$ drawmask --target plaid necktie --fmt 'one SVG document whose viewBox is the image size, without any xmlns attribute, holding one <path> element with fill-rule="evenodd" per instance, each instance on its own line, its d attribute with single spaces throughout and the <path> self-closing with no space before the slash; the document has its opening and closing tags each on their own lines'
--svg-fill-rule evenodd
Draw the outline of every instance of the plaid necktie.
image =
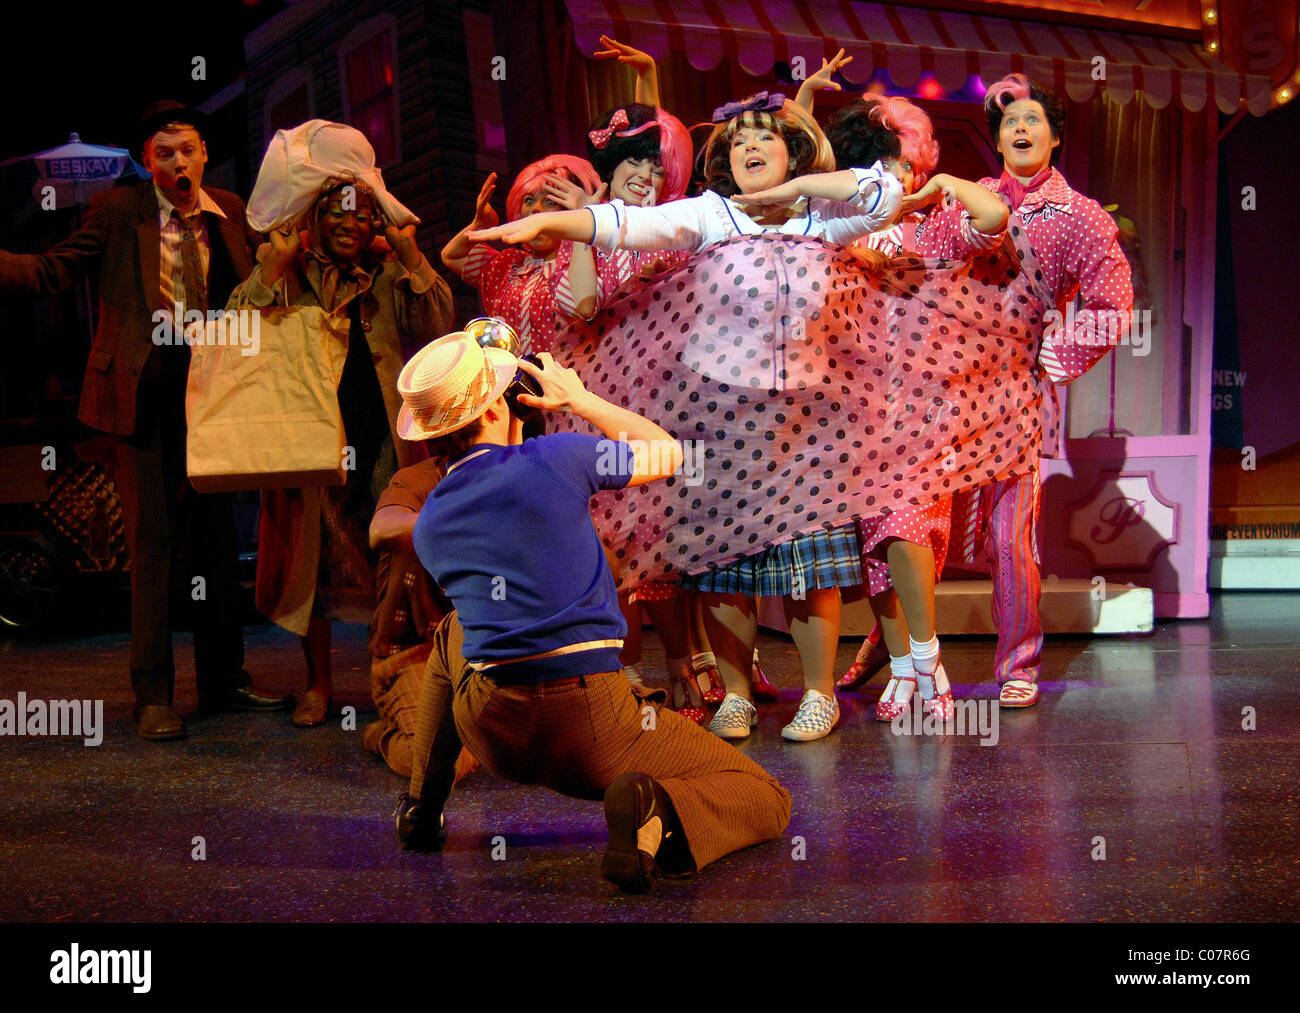
<svg viewBox="0 0 1300 1013">
<path fill-rule="evenodd" d="M 207 287 L 205 281 L 200 248 L 195 230 L 196 220 L 201 212 L 189 217 L 182 216 L 179 211 L 173 211 L 182 229 L 180 252 L 184 292 L 184 303 L 187 311 L 196 310 L 206 314 L 208 307 Z"/>
</svg>

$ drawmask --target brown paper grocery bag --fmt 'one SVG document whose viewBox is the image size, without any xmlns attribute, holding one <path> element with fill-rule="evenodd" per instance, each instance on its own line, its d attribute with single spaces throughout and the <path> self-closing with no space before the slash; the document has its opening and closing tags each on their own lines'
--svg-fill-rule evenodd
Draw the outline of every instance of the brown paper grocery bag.
<svg viewBox="0 0 1300 1013">
<path fill-rule="evenodd" d="M 271 307 L 228 314 L 224 321 L 208 320 L 202 342 L 192 344 L 186 403 L 188 476 L 199 493 L 345 484 L 344 453 L 346 438 L 336 393 L 347 349 L 349 322 L 347 315 L 331 315 L 316 307 Z"/>
</svg>

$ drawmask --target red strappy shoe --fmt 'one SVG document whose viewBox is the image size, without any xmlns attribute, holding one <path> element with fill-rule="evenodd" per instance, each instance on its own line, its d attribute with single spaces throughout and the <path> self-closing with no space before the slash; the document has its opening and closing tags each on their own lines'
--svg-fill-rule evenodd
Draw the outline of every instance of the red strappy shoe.
<svg viewBox="0 0 1300 1013">
<path fill-rule="evenodd" d="M 917 673 L 917 686 L 921 696 L 923 714 L 934 715 L 937 719 L 946 723 L 955 717 L 955 703 L 953 699 L 950 680 L 947 680 L 946 672 L 942 667 L 941 656 L 934 672 L 929 674 Z M 937 684 L 937 675 L 942 672 L 945 676 L 945 681 L 949 681 L 949 688 L 943 693 L 936 696 Z"/>
<path fill-rule="evenodd" d="M 756 651 L 752 663 L 751 681 L 752 693 L 756 702 L 779 702 L 779 692 L 776 688 L 766 677 L 757 656 Z"/>
<path fill-rule="evenodd" d="M 716 665 L 709 665 L 698 670 L 694 674 L 696 683 L 701 691 L 704 704 L 710 707 L 717 707 L 724 701 L 727 691 Z M 708 684 L 706 689 L 705 682 L 706 678 Z"/>
<path fill-rule="evenodd" d="M 872 646 L 865 658 L 860 661 L 856 659 L 836 684 L 837 688 L 843 691 L 855 691 L 864 685 L 889 663 L 890 656 L 887 648 L 881 640 Z"/>
<path fill-rule="evenodd" d="M 902 677 L 892 676 L 875 707 L 875 717 L 877 721 L 891 722 L 901 716 L 909 709 L 911 700 L 917 689 L 917 678 L 913 676 Z"/>
<path fill-rule="evenodd" d="M 671 707 L 683 717 L 699 725 L 705 724 L 709 716 L 705 709 L 700 689 L 695 677 L 669 673 Z"/>
</svg>

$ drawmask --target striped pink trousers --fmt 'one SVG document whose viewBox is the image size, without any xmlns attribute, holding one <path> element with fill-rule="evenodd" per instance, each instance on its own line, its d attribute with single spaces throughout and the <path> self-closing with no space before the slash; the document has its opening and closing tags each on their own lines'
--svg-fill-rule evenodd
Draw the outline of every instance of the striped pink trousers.
<svg viewBox="0 0 1300 1013">
<path fill-rule="evenodd" d="M 993 587 L 992 613 L 997 632 L 997 644 L 994 662 L 995 678 L 999 684 L 1014 679 L 1036 682 L 1040 672 L 1043 634 L 1039 611 L 1041 582 L 1035 534 L 1037 520 L 1040 477 L 1037 469 L 1032 473 L 985 485 L 980 490 L 980 511 L 987 525 L 987 548 Z"/>
</svg>

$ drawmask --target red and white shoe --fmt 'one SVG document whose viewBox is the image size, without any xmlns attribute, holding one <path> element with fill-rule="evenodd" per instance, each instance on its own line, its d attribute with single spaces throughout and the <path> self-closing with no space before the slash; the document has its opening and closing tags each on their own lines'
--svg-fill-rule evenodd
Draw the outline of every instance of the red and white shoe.
<svg viewBox="0 0 1300 1013">
<path fill-rule="evenodd" d="M 917 673 L 917 687 L 922 699 L 922 709 L 924 714 L 933 716 L 946 723 L 955 717 L 955 704 L 947 677 L 940 658 L 939 663 L 933 673 Z M 941 673 L 944 682 L 949 687 L 942 693 L 937 693 L 937 687 Z"/>
<path fill-rule="evenodd" d="M 704 725 L 708 720 L 708 714 L 704 707 L 699 686 L 695 678 L 688 676 L 684 673 L 676 675 L 669 672 L 670 690 L 670 707 L 683 717 L 699 725 Z"/>
<path fill-rule="evenodd" d="M 1039 700 L 1039 691 L 1036 683 L 1028 680 L 1012 679 L 1001 684 L 999 694 L 999 703 L 1002 708 L 1026 708 L 1034 706 Z"/>
<path fill-rule="evenodd" d="M 917 679 L 913 677 L 895 677 L 890 679 L 875 707 L 875 717 L 877 721 L 891 722 L 906 712 L 917 687 Z"/>
<path fill-rule="evenodd" d="M 704 704 L 710 707 L 718 707 L 728 694 L 725 685 L 716 666 L 709 665 L 695 671 L 694 675 L 701 691 Z"/>
<path fill-rule="evenodd" d="M 882 641 L 870 646 L 869 650 L 861 660 L 856 658 L 836 684 L 836 688 L 842 691 L 853 691 L 859 689 L 890 662 L 890 654 Z"/>
</svg>

